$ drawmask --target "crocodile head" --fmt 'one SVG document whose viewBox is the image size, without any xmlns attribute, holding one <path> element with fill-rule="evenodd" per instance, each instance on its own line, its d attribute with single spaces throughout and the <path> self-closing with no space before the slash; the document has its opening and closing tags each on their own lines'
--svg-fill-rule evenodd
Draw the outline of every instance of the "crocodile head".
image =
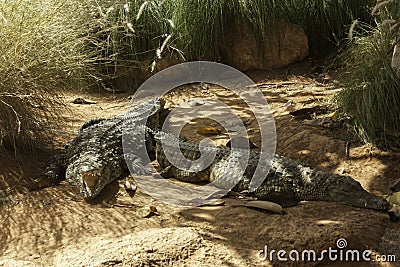
<svg viewBox="0 0 400 267">
<path fill-rule="evenodd" d="M 76 185 L 79 189 L 82 196 L 87 200 L 92 199 L 98 195 L 105 186 L 119 177 L 121 173 L 120 167 L 114 166 L 116 162 L 114 162 L 108 158 L 104 158 L 99 154 L 86 153 L 86 154 L 80 156 L 78 160 L 69 165 L 66 172 L 67 178 L 70 183 Z"/>
<path fill-rule="evenodd" d="M 312 170 L 308 168 L 304 168 L 302 176 L 306 178 L 304 181 L 306 190 L 301 190 L 306 193 L 301 196 L 301 200 L 315 200 L 336 202 L 357 207 L 386 211 L 390 208 L 390 204 L 383 198 L 370 193 L 363 188 L 359 182 L 348 176 L 346 176 L 318 171 Z"/>
<path fill-rule="evenodd" d="M 383 198 L 370 193 L 363 188 L 359 182 L 348 176 L 336 175 L 336 174 L 331 176 L 327 179 L 326 192 L 327 201 L 332 201 L 358 207 L 371 209 L 378 210 L 382 210 L 386 211 L 390 208 L 390 204 Z"/>
</svg>

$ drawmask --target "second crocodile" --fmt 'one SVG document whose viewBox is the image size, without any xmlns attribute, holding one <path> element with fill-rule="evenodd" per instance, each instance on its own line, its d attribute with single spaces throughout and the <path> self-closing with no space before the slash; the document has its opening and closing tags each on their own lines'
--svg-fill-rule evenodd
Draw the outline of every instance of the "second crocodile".
<svg viewBox="0 0 400 267">
<path fill-rule="evenodd" d="M 187 171 L 194 167 L 189 164 L 199 165 L 198 159 L 202 156 L 198 145 L 188 142 L 183 142 L 172 135 L 160 132 L 155 135 L 156 143 L 156 157 L 159 165 L 164 169 L 160 174 L 166 178 L 173 177 L 179 180 L 192 183 L 203 183 L 214 182 L 215 186 L 225 189 L 232 187 L 232 181 L 237 185 L 233 187 L 233 191 L 245 192 L 249 195 L 261 200 L 268 200 L 279 204 L 284 207 L 296 205 L 300 201 L 323 201 L 336 202 L 362 208 L 387 211 L 391 205 L 383 198 L 367 192 L 359 182 L 350 177 L 316 170 L 303 165 L 296 161 L 279 155 L 274 155 L 273 159 L 266 158 L 264 162 L 260 162 L 260 152 L 253 151 L 249 152 L 247 164 L 243 165 L 241 154 L 245 154 L 238 147 L 235 154 L 232 149 L 224 146 L 214 147 L 203 147 L 202 153 L 207 150 L 214 150 L 215 158 L 209 167 L 197 172 Z M 249 192 L 251 180 L 259 164 L 269 165 L 269 170 L 262 184 L 253 191 Z M 174 162 L 179 165 L 186 165 L 184 169 L 176 167 L 169 162 L 168 158 L 179 159 L 186 163 Z M 179 150 L 173 148 L 179 143 Z M 170 155 L 166 157 L 166 150 Z"/>
</svg>

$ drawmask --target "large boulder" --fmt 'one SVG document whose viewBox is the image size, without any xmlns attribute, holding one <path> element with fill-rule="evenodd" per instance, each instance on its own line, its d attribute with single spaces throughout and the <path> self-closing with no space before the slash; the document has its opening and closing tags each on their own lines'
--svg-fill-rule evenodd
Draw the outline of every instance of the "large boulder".
<svg viewBox="0 0 400 267">
<path fill-rule="evenodd" d="M 303 29 L 298 25 L 284 21 L 280 21 L 275 23 L 272 29 L 268 29 L 267 39 L 261 46 L 257 40 L 254 31 L 250 23 L 245 23 L 239 24 L 226 31 L 223 43 L 220 45 L 222 61 L 242 71 L 250 70 L 254 69 L 269 70 L 283 67 L 304 59 L 308 54 L 309 49 L 308 44 L 308 39 Z"/>
</svg>

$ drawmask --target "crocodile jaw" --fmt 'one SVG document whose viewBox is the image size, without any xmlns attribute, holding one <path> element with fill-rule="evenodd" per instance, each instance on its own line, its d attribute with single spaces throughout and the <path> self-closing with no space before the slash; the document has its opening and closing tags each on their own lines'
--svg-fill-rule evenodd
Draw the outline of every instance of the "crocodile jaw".
<svg viewBox="0 0 400 267">
<path fill-rule="evenodd" d="M 341 176 L 337 175 L 335 181 L 331 181 L 327 188 L 327 195 L 328 201 L 333 201 L 353 206 L 370 209 L 387 211 L 390 207 L 390 204 L 383 198 L 370 193 L 363 188 L 359 182 L 347 176 Z"/>
<path fill-rule="evenodd" d="M 66 172 L 66 177 L 69 182 L 73 185 L 77 186 L 82 196 L 87 200 L 95 198 L 109 181 L 110 172 L 109 167 L 105 161 L 96 154 L 89 153 L 79 156 L 81 157 L 68 165 Z"/>
<path fill-rule="evenodd" d="M 99 171 L 93 171 L 81 172 L 80 175 L 84 186 L 86 190 L 87 191 L 91 193 L 95 191 L 95 189 L 99 182 L 102 175 L 102 171 L 101 170 Z"/>
<path fill-rule="evenodd" d="M 386 211 L 390 208 L 390 204 L 383 198 L 370 193 L 363 188 L 359 182 L 348 176 L 341 175 L 318 171 L 307 168 L 303 168 L 301 175 L 302 179 L 301 183 L 297 185 L 296 195 L 298 200 L 323 201 L 335 202 L 357 207 L 377 210 Z"/>
</svg>

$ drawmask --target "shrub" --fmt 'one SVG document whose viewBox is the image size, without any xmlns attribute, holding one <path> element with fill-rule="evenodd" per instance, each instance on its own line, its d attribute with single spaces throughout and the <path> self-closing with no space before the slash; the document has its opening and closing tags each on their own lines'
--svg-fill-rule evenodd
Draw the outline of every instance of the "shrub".
<svg viewBox="0 0 400 267">
<path fill-rule="evenodd" d="M 58 93 L 73 88 L 78 88 L 89 82 L 93 82 L 96 75 L 96 70 L 94 64 L 98 51 L 88 46 L 92 43 L 90 19 L 93 15 L 89 12 L 84 2 L 75 1 L 13 0 L 13 1 L 0 1 L 0 146 L 7 146 L 16 149 L 30 150 L 41 141 L 45 140 L 46 129 L 50 129 L 48 122 L 65 111 L 58 108 L 63 105 Z"/>
<path fill-rule="evenodd" d="M 399 144 L 397 140 L 400 133 L 400 83 L 398 78 L 394 73 L 391 67 L 391 59 L 395 42 L 395 32 L 393 32 L 391 24 L 385 22 L 399 17 L 400 11 L 400 6 L 392 1 L 388 1 L 394 3 L 394 6 L 387 5 L 380 11 L 376 21 L 376 27 L 361 25 L 356 26 L 353 34 L 353 38 L 349 44 L 345 52 L 341 54 L 343 65 L 343 73 L 339 79 L 345 87 L 336 97 L 337 102 L 341 112 L 353 117 L 354 121 L 354 129 L 364 142 L 382 145 L 388 145 L 394 141 Z"/>
</svg>

